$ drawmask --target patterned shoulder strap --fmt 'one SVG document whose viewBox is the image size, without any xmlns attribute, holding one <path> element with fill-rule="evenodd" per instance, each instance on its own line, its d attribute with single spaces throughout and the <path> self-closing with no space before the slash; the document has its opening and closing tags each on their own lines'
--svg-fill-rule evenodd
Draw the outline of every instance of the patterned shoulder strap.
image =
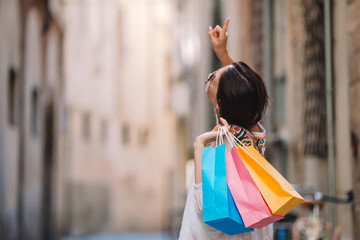
<svg viewBox="0 0 360 240">
<path fill-rule="evenodd" d="M 249 135 L 247 130 L 241 127 L 235 125 L 231 125 L 229 131 L 239 140 L 244 144 L 248 146 L 251 145 L 252 140 L 250 136 Z"/>
<path fill-rule="evenodd" d="M 248 146 L 253 145 L 256 150 L 261 154 L 263 155 L 265 150 L 265 139 L 256 139 L 254 135 L 252 133 L 245 129 L 241 127 L 235 125 L 231 125 L 229 131 L 238 139 L 245 145 Z"/>
</svg>

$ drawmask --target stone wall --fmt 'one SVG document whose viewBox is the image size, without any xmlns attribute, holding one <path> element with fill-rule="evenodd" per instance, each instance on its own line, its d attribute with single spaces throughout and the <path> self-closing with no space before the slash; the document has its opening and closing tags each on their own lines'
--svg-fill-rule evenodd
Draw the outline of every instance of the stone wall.
<svg viewBox="0 0 360 240">
<path fill-rule="evenodd" d="M 355 194 L 355 200 L 359 202 L 360 196 L 360 156 L 359 152 L 360 148 L 360 116 L 359 112 L 360 106 L 360 14 L 359 16 L 360 8 L 360 2 L 354 0 L 352 1 L 348 1 L 348 26 L 347 24 L 349 41 L 349 52 L 350 88 L 350 108 L 351 134 L 353 158 L 353 181 L 354 185 L 353 189 Z M 360 239 L 360 229 L 357 227 L 360 226 L 360 206 L 358 202 L 354 207 L 353 221 L 354 231 L 354 239 Z"/>
<path fill-rule="evenodd" d="M 62 95 L 61 86 L 61 38 L 61 32 L 55 20 L 51 15 L 47 1 L 33 0 L 26 0 L 22 1 L 0 1 L 0 27 L 1 31 L 0 38 L 0 67 L 1 96 L 0 119 L 1 157 L 1 169 L 0 186 L 5 190 L 0 192 L 0 233 L 1 239 L 54 239 L 57 234 L 56 210 L 60 210 L 57 199 L 58 187 L 61 188 L 57 165 L 58 123 L 60 109 L 59 104 Z"/>
</svg>

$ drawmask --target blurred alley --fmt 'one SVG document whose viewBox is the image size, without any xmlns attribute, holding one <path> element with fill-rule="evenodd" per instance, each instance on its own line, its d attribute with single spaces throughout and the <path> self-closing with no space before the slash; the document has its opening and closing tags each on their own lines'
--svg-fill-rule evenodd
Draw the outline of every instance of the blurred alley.
<svg viewBox="0 0 360 240">
<path fill-rule="evenodd" d="M 193 164 L 193 144 L 196 136 L 213 128 L 216 122 L 213 109 L 204 92 L 204 83 L 209 73 L 221 66 L 212 50 L 208 35 L 208 26 L 222 25 L 226 17 L 230 17 L 228 48 L 233 59 L 244 61 L 256 70 L 266 81 L 270 97 L 270 105 L 263 120 L 268 136 L 266 158 L 291 182 L 308 192 L 320 191 L 333 196 L 344 196 L 348 189 L 353 189 L 355 201 L 352 205 L 327 204 L 323 211 L 323 218 L 341 228 L 341 239 L 360 239 L 360 143 L 360 1 L 295 0 L 34 0 L 0 0 L 0 240 L 41 240 L 54 239 L 69 240 L 176 239 L 181 223 L 189 179 Z M 294 213 L 300 217 L 308 213 L 299 207 Z"/>
</svg>

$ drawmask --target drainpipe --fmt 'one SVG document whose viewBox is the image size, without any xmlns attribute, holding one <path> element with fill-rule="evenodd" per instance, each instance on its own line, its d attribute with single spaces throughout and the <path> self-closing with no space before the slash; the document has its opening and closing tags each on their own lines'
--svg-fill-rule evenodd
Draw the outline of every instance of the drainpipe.
<svg viewBox="0 0 360 240">
<path fill-rule="evenodd" d="M 274 47 L 273 40 L 273 15 L 272 11 L 273 7 L 273 0 L 263 0 L 262 4 L 264 5 L 262 10 L 263 14 L 262 24 L 263 38 L 263 54 L 262 58 L 263 66 L 263 79 L 265 80 L 270 97 L 274 95 L 275 89 L 274 90 L 273 69 L 273 45 Z M 275 109 L 274 106 L 269 106 L 270 110 L 267 111 L 267 130 L 274 135 L 275 130 L 274 125 L 275 127 L 275 118 L 274 113 Z"/>
<path fill-rule="evenodd" d="M 332 37 L 331 8 L 331 4 L 330 0 L 324 0 L 324 24 L 325 46 L 325 76 L 326 98 L 326 117 L 327 145 L 328 167 L 328 174 L 329 196 L 335 196 L 336 192 L 335 187 L 335 173 L 334 134 L 334 125 L 333 102 L 333 96 L 334 98 L 333 89 L 332 62 Z M 330 221 L 334 227 L 335 226 L 336 220 L 336 214 L 335 207 L 334 203 L 330 203 L 329 207 L 330 213 Z"/>
</svg>

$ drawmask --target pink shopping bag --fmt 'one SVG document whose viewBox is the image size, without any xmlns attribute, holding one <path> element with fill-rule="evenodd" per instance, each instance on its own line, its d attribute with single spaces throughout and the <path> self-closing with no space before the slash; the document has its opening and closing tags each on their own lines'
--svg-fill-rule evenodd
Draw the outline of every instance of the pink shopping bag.
<svg viewBox="0 0 360 240">
<path fill-rule="evenodd" d="M 227 179 L 228 185 L 236 205 L 239 211 L 244 223 L 247 228 L 261 228 L 267 225 L 277 221 L 283 218 L 282 216 L 274 215 L 270 210 L 262 196 L 257 186 L 248 171 L 236 148 L 237 147 L 232 147 L 231 151 L 226 153 L 226 161 Z"/>
</svg>

